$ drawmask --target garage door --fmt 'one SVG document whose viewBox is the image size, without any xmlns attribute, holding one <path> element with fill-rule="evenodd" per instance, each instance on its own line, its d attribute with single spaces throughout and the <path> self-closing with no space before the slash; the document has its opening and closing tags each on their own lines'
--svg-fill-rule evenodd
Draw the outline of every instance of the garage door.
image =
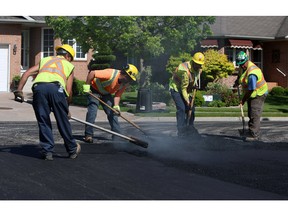
<svg viewBox="0 0 288 216">
<path fill-rule="evenodd" d="M 0 78 L 1 76 L 0 83 L 0 91 L 3 91 L 8 92 L 9 88 L 8 88 L 9 66 L 9 45 L 4 45 L 0 44 Z"/>
</svg>

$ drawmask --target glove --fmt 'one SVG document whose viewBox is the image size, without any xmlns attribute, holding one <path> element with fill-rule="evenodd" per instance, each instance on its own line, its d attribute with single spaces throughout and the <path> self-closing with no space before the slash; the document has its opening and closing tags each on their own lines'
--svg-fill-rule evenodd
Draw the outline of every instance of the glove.
<svg viewBox="0 0 288 216">
<path fill-rule="evenodd" d="M 85 93 L 89 93 L 90 91 L 90 85 L 88 84 L 84 84 L 83 87 L 83 92 Z"/>
<path fill-rule="evenodd" d="M 119 116 L 120 114 L 120 106 L 118 104 L 117 106 L 113 106 L 113 109 L 117 111 Z"/>
<path fill-rule="evenodd" d="M 21 90 L 17 90 L 13 92 L 15 97 L 15 99 L 14 100 L 18 102 L 22 102 L 20 103 L 24 102 L 24 96 L 22 91 Z"/>
</svg>

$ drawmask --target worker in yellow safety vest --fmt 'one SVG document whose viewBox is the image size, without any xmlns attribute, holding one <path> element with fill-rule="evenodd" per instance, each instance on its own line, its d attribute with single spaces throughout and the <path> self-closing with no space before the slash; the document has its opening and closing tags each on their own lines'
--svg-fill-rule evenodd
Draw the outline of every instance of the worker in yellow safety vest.
<svg viewBox="0 0 288 216">
<path fill-rule="evenodd" d="M 85 86 L 90 85 L 89 88 L 83 88 L 85 92 L 91 92 L 96 98 L 88 94 L 87 97 L 88 104 L 87 106 L 86 121 L 90 123 L 94 124 L 97 116 L 97 113 L 100 102 L 97 97 L 105 103 L 114 109 L 120 112 L 120 107 L 119 105 L 121 97 L 123 93 L 131 82 L 135 81 L 138 74 L 138 70 L 133 64 L 128 64 L 121 70 L 109 68 L 102 70 L 91 70 L 87 77 Z M 112 131 L 120 133 L 120 126 L 118 120 L 118 115 L 114 113 L 115 112 L 105 105 L 102 104 L 103 109 L 106 114 Z M 84 141 L 89 143 L 93 143 L 93 127 L 85 124 L 85 136 Z M 112 136 L 113 140 L 117 139 L 116 136 Z"/>
<path fill-rule="evenodd" d="M 68 154 L 70 159 L 75 159 L 81 151 L 81 147 L 75 140 L 72 135 L 71 125 L 69 121 L 70 116 L 69 107 L 69 102 L 72 96 L 72 87 L 74 75 L 74 66 L 71 62 L 74 60 L 75 52 L 71 46 L 67 44 L 55 47 L 57 56 L 46 57 L 40 60 L 40 63 L 28 69 L 22 76 L 18 88 L 14 93 L 16 101 L 20 102 L 24 101 L 23 91 L 22 90 L 27 81 L 28 77 L 32 76 L 35 77 L 32 88 L 33 94 L 33 107 L 38 124 L 39 132 L 40 145 L 42 148 L 42 157 L 46 160 L 53 160 L 54 144 L 50 114 L 52 110 L 57 123 L 58 129 L 64 141 L 64 145 Z"/>
<path fill-rule="evenodd" d="M 249 123 L 248 121 L 249 131 L 246 135 L 246 141 L 250 141 L 259 140 L 260 132 L 260 120 L 262 113 L 265 100 L 268 93 L 268 86 L 261 69 L 249 60 L 248 56 L 245 52 L 241 51 L 236 55 L 236 63 L 239 67 L 240 71 L 239 72 L 239 84 L 241 84 L 243 92 L 243 96 L 240 102 L 240 106 L 243 106 L 247 100 Z"/>
<path fill-rule="evenodd" d="M 169 87 L 170 93 L 175 103 L 177 111 L 176 110 L 177 129 L 179 137 L 183 137 L 195 134 L 196 131 L 194 127 L 195 113 L 195 108 L 194 103 L 196 90 L 200 87 L 200 76 L 202 72 L 202 66 L 204 63 L 204 55 L 200 52 L 196 52 L 193 56 L 191 61 L 184 62 L 180 64 L 173 73 L 172 77 L 170 78 Z M 191 114 L 191 116 L 188 115 L 189 111 Z"/>
</svg>

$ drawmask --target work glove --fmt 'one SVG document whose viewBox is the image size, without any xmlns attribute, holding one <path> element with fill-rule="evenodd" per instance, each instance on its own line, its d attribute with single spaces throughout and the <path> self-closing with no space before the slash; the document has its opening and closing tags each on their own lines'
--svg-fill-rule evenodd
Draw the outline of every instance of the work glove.
<svg viewBox="0 0 288 216">
<path fill-rule="evenodd" d="M 116 110 L 118 115 L 120 115 L 120 106 L 118 104 L 117 106 L 113 106 L 113 109 Z"/>
<path fill-rule="evenodd" d="M 83 92 L 85 93 L 89 93 L 90 91 L 90 85 L 88 84 L 84 84 L 83 87 Z"/>
<path fill-rule="evenodd" d="M 24 102 L 24 98 L 23 91 L 19 90 L 16 90 L 12 93 L 14 93 L 15 99 L 14 100 L 18 102 L 22 102 L 20 103 Z"/>
</svg>

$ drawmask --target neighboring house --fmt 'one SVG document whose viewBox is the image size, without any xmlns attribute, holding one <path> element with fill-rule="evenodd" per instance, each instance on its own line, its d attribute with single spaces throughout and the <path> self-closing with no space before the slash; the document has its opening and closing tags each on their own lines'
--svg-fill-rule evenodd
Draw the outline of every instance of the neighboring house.
<svg viewBox="0 0 288 216">
<path fill-rule="evenodd" d="M 59 39 L 54 40 L 53 30 L 47 27 L 44 16 L 0 16 L 0 77 L 1 75 L 0 84 L 0 91 L 8 92 L 11 91 L 12 80 L 14 76 L 23 74 L 28 68 L 40 62 L 40 59 L 47 56 L 55 55 L 55 51 L 54 48 L 61 43 Z M 75 66 L 75 76 L 77 79 L 86 80 L 87 72 L 87 65 L 92 57 L 91 58 L 92 53 L 90 52 L 86 54 L 82 52 L 80 48 L 72 39 L 66 42 L 74 47 L 76 55 L 73 63 Z M 28 80 L 28 81 L 23 91 L 31 91 L 32 78 Z"/>
<path fill-rule="evenodd" d="M 221 52 L 227 54 L 229 60 L 235 63 L 235 58 L 237 53 L 242 50 L 246 51 L 249 55 L 251 60 L 257 64 L 263 71 L 264 75 L 270 86 L 281 85 L 279 86 L 288 87 L 286 72 L 288 75 L 288 20 L 286 16 L 217 16 L 216 21 L 211 27 L 213 35 L 202 41 L 199 49 L 203 51 L 210 48 L 219 50 Z M 44 16 L 0 16 L 0 92 L 7 92 L 11 91 L 12 80 L 14 76 L 23 74 L 28 68 L 38 63 L 41 58 L 48 56 L 55 55 L 55 47 L 61 43 L 59 39 L 54 40 L 53 30 L 46 25 Z M 87 65 L 92 57 L 91 51 L 86 55 L 72 38 L 67 43 L 74 46 L 76 52 L 76 56 L 73 63 L 75 66 L 75 78 L 82 80 L 86 80 L 87 72 Z M 32 80 L 29 79 L 23 91 L 31 91 Z M 160 61 L 156 60 L 150 62 L 153 68 L 159 69 Z M 128 59 L 117 57 L 117 67 Z M 167 61 L 163 60 L 163 68 Z"/>
<path fill-rule="evenodd" d="M 207 49 L 216 49 L 227 55 L 229 60 L 235 63 L 236 54 L 240 51 L 245 51 L 253 62 L 257 64 L 262 70 L 266 79 L 269 83 L 270 90 L 273 86 L 278 85 L 284 87 L 288 87 L 288 83 L 286 73 L 288 76 L 288 17 L 284 16 L 218 16 L 215 23 L 211 27 L 212 33 L 214 34 L 201 42 L 201 47 L 204 52 Z"/>
</svg>

